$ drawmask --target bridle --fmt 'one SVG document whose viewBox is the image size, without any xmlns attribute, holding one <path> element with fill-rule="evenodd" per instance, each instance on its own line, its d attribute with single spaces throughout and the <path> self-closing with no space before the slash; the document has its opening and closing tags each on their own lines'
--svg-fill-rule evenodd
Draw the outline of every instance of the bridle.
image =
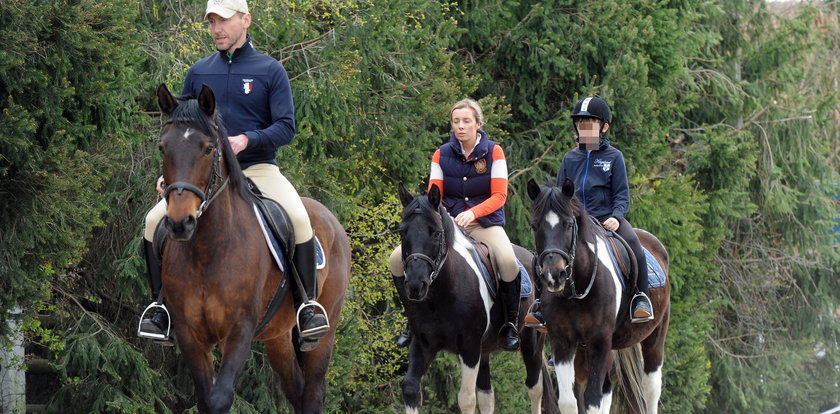
<svg viewBox="0 0 840 414">
<path fill-rule="evenodd" d="M 406 267 L 409 261 L 417 259 L 428 263 L 433 269 L 432 273 L 429 276 L 431 284 L 439 275 L 448 257 L 448 248 L 446 242 L 445 227 L 437 231 L 437 237 L 438 250 L 434 259 L 423 253 L 411 253 L 403 258 L 403 266 Z M 422 214 L 421 208 L 418 206 L 411 214 Z M 440 215 L 443 223 L 445 213 L 437 212 Z"/>
<path fill-rule="evenodd" d="M 221 152 L 219 148 L 220 143 L 218 137 L 219 127 L 213 122 L 213 127 L 216 132 L 216 143 L 210 179 L 204 191 L 192 184 L 187 182 L 176 182 L 168 185 L 163 194 L 163 198 L 168 201 L 168 195 L 175 190 L 179 196 L 186 190 L 192 192 L 199 197 L 202 201 L 196 212 L 196 219 L 200 217 L 203 213 L 227 185 L 229 181 L 229 177 L 225 177 L 223 182 L 216 188 L 218 181 L 222 178 L 220 169 L 221 161 Z"/>
<path fill-rule="evenodd" d="M 575 258 L 578 232 L 578 227 L 577 220 L 573 220 L 572 238 L 570 246 L 567 250 L 556 248 L 549 248 L 544 250 L 536 257 L 533 266 L 534 273 L 539 277 L 543 279 L 543 273 L 540 266 L 547 255 L 552 254 L 560 255 L 567 262 L 564 268 L 566 275 L 564 279 L 565 283 L 569 285 L 570 291 L 569 299 L 584 299 L 589 293 L 594 284 L 598 268 L 598 261 L 597 257 L 598 245 L 596 241 L 594 250 L 595 259 L 589 283 L 583 293 L 579 294 L 577 293 L 573 276 Z"/>
</svg>

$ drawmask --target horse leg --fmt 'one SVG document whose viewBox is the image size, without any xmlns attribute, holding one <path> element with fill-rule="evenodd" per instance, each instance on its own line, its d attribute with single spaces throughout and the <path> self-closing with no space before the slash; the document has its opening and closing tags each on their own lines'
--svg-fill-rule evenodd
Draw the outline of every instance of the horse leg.
<svg viewBox="0 0 840 414">
<path fill-rule="evenodd" d="M 218 375 L 210 393 L 209 403 L 210 413 L 228 413 L 233 401 L 235 383 L 241 372 L 250 353 L 253 332 L 236 325 L 231 331 L 220 343 L 221 363 Z"/>
<path fill-rule="evenodd" d="M 578 411 L 574 388 L 575 386 L 575 371 L 574 364 L 576 346 L 566 341 L 562 341 L 552 338 L 552 357 L 555 363 L 555 374 L 557 379 L 558 393 L 558 408 L 562 414 L 572 414 Z"/>
<path fill-rule="evenodd" d="M 199 341 L 188 332 L 185 332 L 177 331 L 177 342 L 182 355 L 194 381 L 195 393 L 196 401 L 199 413 L 205 413 L 209 411 L 208 406 L 208 400 L 214 378 L 214 367 L 210 353 L 212 348 L 212 344 L 206 344 Z M 183 330 L 185 331 L 189 328 L 184 327 Z"/>
<path fill-rule="evenodd" d="M 420 345 L 420 341 L 415 340 L 410 343 L 409 350 L 409 364 L 405 378 L 402 385 L 403 396 L 406 412 L 408 414 L 416 414 L 422 402 L 421 387 L 422 379 L 438 351 L 424 348 Z"/>
<path fill-rule="evenodd" d="M 292 407 L 295 413 L 302 413 L 304 405 L 303 397 L 304 379 L 301 369 L 297 361 L 297 359 L 290 331 L 283 335 L 264 341 L 268 358 L 273 370 L 278 373 L 281 379 L 281 384 L 285 397 Z"/>
<path fill-rule="evenodd" d="M 644 374 L 641 379 L 641 390 L 648 412 L 642 414 L 656 414 L 658 411 L 658 403 L 661 395 L 662 379 L 662 368 L 664 357 L 665 339 L 668 323 L 669 313 L 662 314 L 662 321 L 658 327 L 646 338 L 640 343 L 644 367 Z"/>
<path fill-rule="evenodd" d="M 589 343 L 588 350 L 589 369 L 586 387 L 584 393 L 584 400 L 585 412 L 589 414 L 602 413 L 602 407 L 605 407 L 604 399 L 608 397 L 611 398 L 611 394 L 605 396 L 603 392 L 603 387 L 607 372 L 607 365 L 610 356 L 611 348 L 609 339 L 600 339 L 596 338 Z"/>
<path fill-rule="evenodd" d="M 489 354 L 482 354 L 480 358 L 477 381 L 476 380 L 478 404 L 480 413 L 493 413 L 495 408 L 494 393 L 491 382 L 491 377 L 489 367 Z M 462 376 L 462 388 L 463 390 L 463 382 L 466 381 Z M 463 366 L 462 368 L 462 374 L 463 376 Z M 459 404 L 460 402 L 460 394 L 459 396 Z"/>
<path fill-rule="evenodd" d="M 326 395 L 326 375 L 329 365 L 331 359 L 335 336 L 335 324 L 330 332 L 327 336 L 321 338 L 319 346 L 314 350 L 300 354 L 302 358 L 301 368 L 303 371 L 304 382 L 303 389 L 303 413 L 322 413 L 324 402 Z M 338 315 L 330 320 L 338 321 Z"/>
<path fill-rule="evenodd" d="M 601 408 L 601 412 L 605 414 L 609 414 L 611 410 L 612 398 L 613 383 L 610 374 L 611 369 L 614 367 L 615 363 L 613 356 L 613 352 L 609 352 L 609 357 L 607 364 L 607 372 L 604 376 L 604 380 L 602 386 L 602 395 L 603 395 Z"/>
<path fill-rule="evenodd" d="M 476 344 L 474 352 L 460 353 L 459 358 L 461 366 L 461 380 L 460 389 L 458 395 L 458 402 L 462 414 L 470 414 L 474 413 L 477 401 L 476 392 L 476 387 L 478 375 L 480 369 L 479 364 L 481 357 L 479 349 L 480 345 Z M 489 380 L 489 371 L 487 374 Z M 491 399 L 492 397 L 492 388 L 491 390 Z"/>
<path fill-rule="evenodd" d="M 527 388 L 531 404 L 531 414 L 537 414 L 541 413 L 542 409 L 541 405 L 544 391 L 543 386 L 542 368 L 543 366 L 543 349 L 537 345 L 544 343 L 538 339 L 544 338 L 533 329 L 524 329 L 521 338 L 521 346 L 520 350 L 526 370 L 526 377 L 525 384 Z"/>
</svg>

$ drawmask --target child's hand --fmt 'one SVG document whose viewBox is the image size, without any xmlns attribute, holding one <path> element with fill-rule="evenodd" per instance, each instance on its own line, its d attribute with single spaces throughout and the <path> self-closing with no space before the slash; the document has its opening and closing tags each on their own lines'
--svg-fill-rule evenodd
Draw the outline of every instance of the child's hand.
<svg viewBox="0 0 840 414">
<path fill-rule="evenodd" d="M 619 227 L 620 223 L 619 222 L 616 218 L 612 217 L 609 218 L 601 224 L 605 227 L 604 228 L 610 231 L 616 231 Z"/>
</svg>

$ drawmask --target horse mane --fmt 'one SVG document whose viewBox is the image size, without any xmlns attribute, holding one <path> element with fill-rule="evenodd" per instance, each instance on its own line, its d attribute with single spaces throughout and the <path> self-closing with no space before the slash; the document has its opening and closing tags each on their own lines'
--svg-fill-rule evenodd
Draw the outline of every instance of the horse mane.
<svg viewBox="0 0 840 414">
<path fill-rule="evenodd" d="M 555 211 L 565 216 L 572 215 L 577 218 L 579 233 L 584 241 L 591 243 L 595 243 L 594 234 L 591 227 L 592 221 L 576 195 L 569 197 L 563 194 L 561 187 L 553 186 L 543 186 L 542 190 L 533 203 L 532 208 L 532 227 L 537 227 L 539 223 L 549 211 Z"/>
<path fill-rule="evenodd" d="M 417 196 L 404 208 L 401 219 L 403 224 L 412 214 L 419 214 L 425 218 L 436 222 L 440 222 L 445 234 L 445 241 L 447 246 L 451 246 L 454 238 L 454 232 L 451 230 L 455 223 L 450 219 L 446 219 L 449 215 L 442 205 L 439 205 L 437 209 L 429 202 L 427 194 L 422 194 Z M 439 213 L 439 218 L 433 213 L 435 212 Z"/>
<path fill-rule="evenodd" d="M 227 167 L 231 189 L 246 200 L 250 200 L 252 196 L 239 163 L 230 145 L 227 132 L 221 115 L 217 110 L 212 118 L 207 116 L 200 108 L 196 97 L 192 95 L 184 95 L 176 98 L 179 102 L 171 114 L 169 122 L 179 128 L 194 128 L 211 137 L 216 137 L 223 147 L 222 155 L 224 162 Z"/>
</svg>

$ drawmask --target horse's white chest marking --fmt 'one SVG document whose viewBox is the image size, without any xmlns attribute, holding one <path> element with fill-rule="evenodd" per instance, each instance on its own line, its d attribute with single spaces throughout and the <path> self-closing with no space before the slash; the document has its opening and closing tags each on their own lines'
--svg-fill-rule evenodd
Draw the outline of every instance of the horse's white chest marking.
<svg viewBox="0 0 840 414">
<path fill-rule="evenodd" d="M 193 131 L 192 128 L 187 128 L 185 131 L 183 136 L 185 140 L 189 140 L 189 138 Z"/>
<path fill-rule="evenodd" d="M 493 304 L 489 291 L 483 280 L 477 264 L 469 250 L 471 246 L 471 241 L 459 231 L 456 231 L 455 240 L 453 244 L 453 248 L 457 253 L 463 257 L 470 267 L 472 275 L 477 279 L 479 290 L 484 306 L 486 318 L 486 322 L 485 333 L 490 329 L 490 310 Z"/>
<path fill-rule="evenodd" d="M 560 221 L 559 217 L 555 212 L 551 211 L 545 216 L 545 220 L 552 229 L 557 225 Z"/>
</svg>

